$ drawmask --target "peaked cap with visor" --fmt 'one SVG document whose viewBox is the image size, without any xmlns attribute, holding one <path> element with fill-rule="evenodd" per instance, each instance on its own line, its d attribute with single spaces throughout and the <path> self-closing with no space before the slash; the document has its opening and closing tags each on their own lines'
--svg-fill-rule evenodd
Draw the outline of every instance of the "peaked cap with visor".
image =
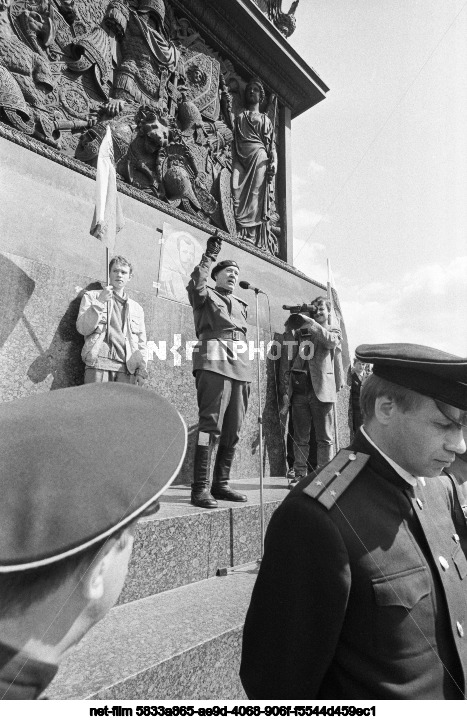
<svg viewBox="0 0 467 721">
<path fill-rule="evenodd" d="M 467 358 L 463 358 L 429 347 L 413 344 L 397 343 L 389 344 L 361 345 L 356 349 L 356 358 L 365 363 L 373 363 L 373 373 L 377 376 L 433 399 L 441 412 L 450 420 L 458 425 L 467 426 Z"/>
<path fill-rule="evenodd" d="M 53 391 L 0 405 L 0 573 L 43 567 L 99 544 L 140 516 L 156 511 L 156 501 L 177 475 L 185 455 L 187 434 L 185 424 L 175 407 L 155 392 L 128 384 L 91 384 Z"/>
</svg>

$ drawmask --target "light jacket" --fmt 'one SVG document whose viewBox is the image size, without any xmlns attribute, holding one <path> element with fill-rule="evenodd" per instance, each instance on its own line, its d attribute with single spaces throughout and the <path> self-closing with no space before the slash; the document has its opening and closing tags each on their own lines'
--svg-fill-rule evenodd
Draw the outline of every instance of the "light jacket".
<svg viewBox="0 0 467 721">
<path fill-rule="evenodd" d="M 91 290 L 84 293 L 81 303 L 76 324 L 78 332 L 85 336 L 85 340 L 81 355 L 86 367 L 97 367 L 99 352 L 105 337 L 107 325 L 107 317 L 106 304 L 97 300 L 101 290 Z M 124 330 L 126 345 L 126 365 L 129 372 L 133 375 L 137 370 L 145 373 L 147 365 L 147 351 L 146 334 L 143 308 L 135 301 L 128 298 L 128 311 L 126 315 Z"/>
<path fill-rule="evenodd" d="M 290 401 L 293 393 L 292 369 L 309 371 L 313 388 L 319 400 L 323 402 L 336 402 L 337 397 L 336 390 L 337 384 L 333 359 L 333 351 L 340 346 L 340 336 L 337 330 L 323 326 L 311 319 L 306 329 L 309 334 L 305 339 L 311 342 L 303 353 L 309 360 L 301 359 L 299 353 L 300 343 L 305 340 L 302 336 L 302 329 L 294 334 L 289 330 L 284 333 L 280 365 L 280 391 L 281 395 L 287 394 Z M 294 342 L 292 346 L 286 345 L 285 341 Z M 288 353 L 291 346 L 292 352 Z"/>
</svg>

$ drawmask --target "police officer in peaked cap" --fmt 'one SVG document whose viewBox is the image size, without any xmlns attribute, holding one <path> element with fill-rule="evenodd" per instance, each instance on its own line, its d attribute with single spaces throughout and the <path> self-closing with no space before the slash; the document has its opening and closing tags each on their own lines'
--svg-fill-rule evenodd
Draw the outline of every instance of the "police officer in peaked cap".
<svg viewBox="0 0 467 721">
<path fill-rule="evenodd" d="M 360 361 L 373 364 L 373 374 L 363 382 L 361 397 L 363 424 L 349 449 L 341 451 L 319 474 L 305 477 L 276 511 L 267 530 L 264 556 L 245 621 L 241 678 L 249 699 L 466 699 L 467 652 L 467 531 L 458 485 L 449 468 L 457 456 L 466 452 L 463 430 L 467 424 L 467 359 L 422 346 L 408 344 L 361 345 L 355 354 Z"/>
<path fill-rule="evenodd" d="M 55 675 L 61 659 L 115 603 L 123 586 L 132 549 L 136 521 L 140 516 L 156 512 L 159 498 L 178 473 L 186 450 L 186 426 L 175 408 L 156 393 L 129 385 L 111 384 L 93 384 L 46 393 L 0 405 L 0 652 L 0 699 L 34 699 L 39 697 Z"/>
<path fill-rule="evenodd" d="M 238 282 L 239 268 L 235 260 L 225 259 L 216 263 L 221 247 L 221 241 L 216 235 L 208 239 L 206 251 L 192 273 L 187 289 L 194 316 L 195 329 L 198 341 L 193 353 L 193 372 L 196 382 L 199 417 L 199 426 L 195 454 L 191 501 L 193 505 L 205 508 L 216 508 L 219 500 L 246 502 L 247 496 L 231 488 L 229 484 L 231 469 L 242 424 L 247 410 L 252 376 L 246 340 L 247 324 L 247 304 L 233 293 Z M 212 489 L 209 485 L 211 455 L 216 441 L 219 441 L 213 475 Z M 208 285 L 209 275 L 215 283 L 215 287 Z"/>
</svg>

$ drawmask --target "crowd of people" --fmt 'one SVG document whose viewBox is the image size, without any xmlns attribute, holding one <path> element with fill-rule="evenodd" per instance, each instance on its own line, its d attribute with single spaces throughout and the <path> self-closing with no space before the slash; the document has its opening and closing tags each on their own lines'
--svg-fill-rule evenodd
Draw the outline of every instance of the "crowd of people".
<svg viewBox="0 0 467 721">
<path fill-rule="evenodd" d="M 290 409 L 294 432 L 294 487 L 273 515 L 266 534 L 265 549 L 245 623 L 240 676 L 249 699 L 465 699 L 467 674 L 467 506 L 461 486 L 466 480 L 467 456 L 463 430 L 467 425 L 467 360 L 432 348 L 408 344 L 359 346 L 350 377 L 354 437 L 349 447 L 336 453 L 332 410 L 336 400 L 334 356 L 343 341 L 339 328 L 330 324 L 327 298 L 317 297 L 307 312 L 293 313 L 286 326 L 279 366 L 279 382 L 283 416 Z M 110 261 L 110 285 L 83 293 L 76 326 L 84 338 L 85 384 L 0 405 L 0 480 L 4 501 L 0 507 L 0 696 L 5 699 L 34 699 L 42 695 L 65 655 L 116 602 L 126 576 L 137 518 L 157 511 L 158 500 L 179 472 L 186 448 L 187 428 L 175 407 L 145 386 L 148 374 L 144 310 L 126 294 L 133 266 L 120 255 Z M 244 503 L 248 498 L 230 487 L 230 472 L 247 408 L 252 375 L 246 347 L 247 305 L 234 294 L 240 270 L 235 260 L 218 260 L 222 241 L 212 236 L 187 286 L 198 343 L 192 358 L 199 414 L 191 503 L 210 510 L 221 500 Z M 316 438 L 316 467 L 310 474 L 308 465 L 311 434 Z M 213 479 L 210 485 L 210 458 L 217 445 Z"/>
</svg>

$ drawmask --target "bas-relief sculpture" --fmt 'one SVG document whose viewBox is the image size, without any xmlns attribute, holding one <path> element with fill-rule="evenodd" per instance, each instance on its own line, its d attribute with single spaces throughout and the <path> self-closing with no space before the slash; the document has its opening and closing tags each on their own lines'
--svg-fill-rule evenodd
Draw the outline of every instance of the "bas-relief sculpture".
<svg viewBox="0 0 467 721">
<path fill-rule="evenodd" d="M 108 124 L 112 128 L 117 172 L 123 180 L 171 205 L 255 244 L 267 252 L 277 255 L 280 224 L 275 205 L 277 99 L 270 92 L 267 98 L 261 81 L 252 84 L 237 71 L 232 62 L 211 49 L 187 18 L 176 16 L 169 2 L 155 0 L 0 0 L 0 119 L 19 130 L 95 167 L 100 144 Z"/>
<path fill-rule="evenodd" d="M 245 98 L 246 108 L 235 118 L 234 141 L 234 155 L 232 181 L 233 204 L 236 221 L 240 236 L 276 254 L 275 237 L 270 228 L 272 194 L 270 189 L 276 170 L 277 158 L 274 146 L 274 125 L 266 113 L 262 113 L 259 109 L 265 98 L 264 88 L 260 80 L 255 78 L 250 80 L 245 90 Z"/>
</svg>

